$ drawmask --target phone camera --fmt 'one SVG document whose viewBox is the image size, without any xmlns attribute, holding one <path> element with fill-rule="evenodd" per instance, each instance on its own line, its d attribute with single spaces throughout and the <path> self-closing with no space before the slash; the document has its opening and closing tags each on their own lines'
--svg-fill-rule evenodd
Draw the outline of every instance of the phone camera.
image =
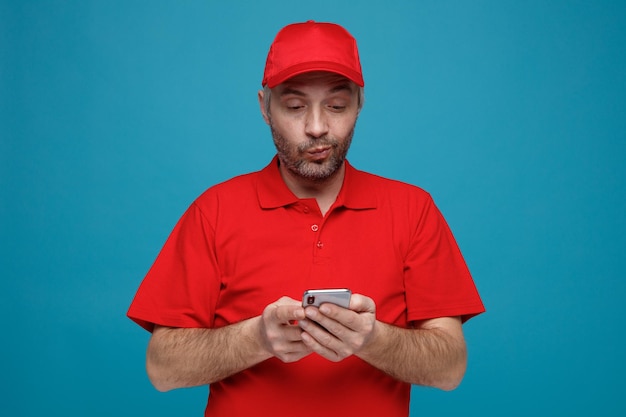
<svg viewBox="0 0 626 417">
<path fill-rule="evenodd" d="M 309 295 L 307 298 L 306 303 L 307 301 L 307 305 L 313 305 L 315 302 L 315 296 Z"/>
</svg>

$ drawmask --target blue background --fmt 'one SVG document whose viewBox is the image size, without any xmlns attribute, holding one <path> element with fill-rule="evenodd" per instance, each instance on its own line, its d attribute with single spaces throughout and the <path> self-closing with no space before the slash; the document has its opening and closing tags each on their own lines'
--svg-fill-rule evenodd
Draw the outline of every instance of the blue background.
<svg viewBox="0 0 626 417">
<path fill-rule="evenodd" d="M 320 0 L 314 3 L 286 1 L 13 1 L 0 1 L 0 261 L 2 396 L 0 414 L 14 416 L 202 416 L 207 387 L 159 393 L 151 387 L 144 372 L 144 355 L 148 334 L 124 317 L 132 296 L 173 226 L 188 204 L 209 185 L 265 166 L 275 151 L 256 102 L 267 50 L 276 32 L 287 23 L 311 19 L 341 23 L 358 39 L 366 82 L 366 100 L 349 158 L 359 168 L 419 185 L 431 192 L 453 229 L 489 311 L 465 325 L 470 354 L 469 370 L 461 387 L 450 393 L 415 386 L 410 415 L 476 416 L 624 415 L 624 332 L 626 256 L 626 1 L 393 1 L 364 3 Z"/>
</svg>

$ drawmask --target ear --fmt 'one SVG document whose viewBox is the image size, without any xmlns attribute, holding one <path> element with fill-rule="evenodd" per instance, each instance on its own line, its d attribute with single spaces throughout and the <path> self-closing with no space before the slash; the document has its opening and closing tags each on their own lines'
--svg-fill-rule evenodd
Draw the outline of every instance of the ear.
<svg viewBox="0 0 626 417">
<path fill-rule="evenodd" d="M 263 90 L 259 90 L 258 95 L 258 100 L 261 113 L 265 121 L 269 126 L 270 122 L 270 121 L 268 113 L 266 108 L 265 107 L 264 96 L 264 92 Z"/>
</svg>

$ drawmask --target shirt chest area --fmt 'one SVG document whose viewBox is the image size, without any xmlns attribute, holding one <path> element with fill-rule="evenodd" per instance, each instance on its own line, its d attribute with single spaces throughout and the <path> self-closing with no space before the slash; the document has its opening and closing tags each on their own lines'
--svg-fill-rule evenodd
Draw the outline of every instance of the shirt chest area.
<svg viewBox="0 0 626 417">
<path fill-rule="evenodd" d="M 408 233 L 403 232 L 403 227 L 396 225 L 397 221 L 378 209 L 351 209 L 337 206 L 323 217 L 313 200 L 302 200 L 295 204 L 267 210 L 260 210 L 254 215 L 242 216 L 237 220 L 216 229 L 216 256 L 222 276 L 222 302 L 234 302 L 238 299 L 255 300 L 249 305 L 252 310 L 260 308 L 284 295 L 298 299 L 306 288 L 347 288 L 381 301 L 403 296 L 403 259 L 408 242 Z M 259 312 L 249 311 L 251 315 Z"/>
</svg>

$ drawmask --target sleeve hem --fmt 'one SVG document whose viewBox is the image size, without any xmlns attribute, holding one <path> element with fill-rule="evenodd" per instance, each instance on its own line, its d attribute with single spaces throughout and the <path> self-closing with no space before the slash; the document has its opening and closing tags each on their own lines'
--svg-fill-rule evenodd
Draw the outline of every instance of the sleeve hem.
<svg viewBox="0 0 626 417">
<path fill-rule="evenodd" d="M 460 307 L 451 307 L 443 309 L 419 310 L 408 311 L 408 322 L 444 317 L 461 317 L 463 324 L 471 318 L 483 313 L 486 311 L 483 305 L 468 305 Z"/>
</svg>

